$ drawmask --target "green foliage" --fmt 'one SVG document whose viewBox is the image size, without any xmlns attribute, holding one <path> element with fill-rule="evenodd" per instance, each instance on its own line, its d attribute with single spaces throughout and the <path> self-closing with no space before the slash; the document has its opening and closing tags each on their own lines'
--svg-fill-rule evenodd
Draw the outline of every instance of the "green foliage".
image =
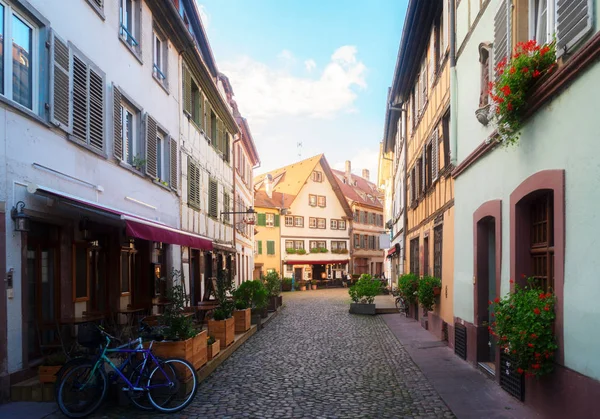
<svg viewBox="0 0 600 419">
<path fill-rule="evenodd" d="M 167 291 L 167 298 L 170 304 L 165 307 L 165 311 L 163 315 L 159 317 L 159 321 L 162 328 L 162 332 L 166 340 L 186 340 L 196 335 L 197 331 L 194 326 L 192 317 L 185 316 L 184 309 L 187 301 L 187 297 L 184 293 L 184 288 L 181 282 L 181 272 L 177 270 L 173 269 L 170 274 L 171 284 Z"/>
<path fill-rule="evenodd" d="M 307 253 L 305 249 L 297 249 L 296 252 L 297 254 L 304 255 Z"/>
<path fill-rule="evenodd" d="M 360 275 L 359 280 L 361 279 L 366 280 L 372 280 L 373 278 L 374 277 L 370 274 L 366 273 Z"/>
<path fill-rule="evenodd" d="M 329 250 L 325 247 L 314 247 L 316 248 L 311 248 L 310 251 L 312 253 L 327 253 L 328 251 Z"/>
<path fill-rule="evenodd" d="M 233 293 L 235 299 L 243 301 L 246 305 L 248 307 L 255 309 L 264 309 L 267 305 L 268 292 L 261 280 L 254 280 L 252 281 L 244 281 Z"/>
<path fill-rule="evenodd" d="M 215 296 L 219 303 L 219 308 L 215 310 L 215 320 L 217 315 L 217 311 L 219 312 L 219 316 L 224 316 L 223 320 L 229 318 L 232 316 L 235 305 L 236 304 L 227 297 L 232 294 L 234 290 L 233 283 L 229 275 L 229 271 L 226 269 L 222 269 L 217 272 Z"/>
<path fill-rule="evenodd" d="M 300 280 L 295 282 L 295 289 L 300 291 L 301 287 L 306 286 L 306 282 L 302 280 Z"/>
<path fill-rule="evenodd" d="M 296 253 L 296 249 L 292 248 L 286 248 L 286 253 L 289 254 L 294 254 Z"/>
<path fill-rule="evenodd" d="M 367 274 L 363 274 L 359 280 L 348 290 L 349 294 L 353 302 L 358 303 L 368 304 L 372 304 L 375 298 L 381 291 L 382 285 L 381 281 L 371 279 L 371 275 Z"/>
<path fill-rule="evenodd" d="M 491 334 L 497 338 L 498 346 L 512 357 L 516 365 L 518 373 L 528 376 L 540 376 L 550 373 L 554 367 L 554 353 L 558 349 L 553 331 L 553 325 L 555 318 L 554 310 L 556 299 L 554 295 L 537 287 L 533 278 L 529 278 L 527 286 L 522 288 L 515 284 L 515 292 L 489 302 L 490 306 L 491 316 L 494 320 L 488 328 Z"/>
<path fill-rule="evenodd" d="M 212 336 L 207 336 L 207 344 L 210 345 L 214 344 L 216 341 L 216 339 Z"/>
<path fill-rule="evenodd" d="M 532 89 L 539 79 L 556 69 L 556 46 L 555 41 L 540 47 L 535 41 L 517 43 L 511 60 L 507 62 L 506 58 L 497 65 L 495 72 L 499 77 L 497 83 L 489 82 L 490 94 L 494 103 L 493 112 L 500 142 L 506 145 L 517 143 L 520 135 L 523 119 L 527 109 L 527 103 Z"/>
<path fill-rule="evenodd" d="M 419 280 L 418 285 L 418 298 L 419 302 L 424 309 L 428 311 L 432 310 L 435 303 L 435 299 L 434 290 L 435 287 L 441 287 L 441 279 L 429 276 L 425 276 Z"/>
<path fill-rule="evenodd" d="M 412 273 L 408 273 L 403 275 L 399 277 L 398 282 L 398 286 L 400 293 L 406 302 L 410 304 L 414 304 L 417 300 L 418 288 L 419 281 L 416 275 Z"/>
<path fill-rule="evenodd" d="M 282 287 L 282 291 L 290 291 L 292 288 L 292 278 L 283 278 L 281 282 Z"/>
<path fill-rule="evenodd" d="M 236 299 L 235 302 L 235 309 L 238 310 L 244 310 L 248 308 L 247 304 L 244 300 Z"/>
<path fill-rule="evenodd" d="M 278 296 L 281 291 L 281 281 L 277 272 L 268 272 L 263 278 L 264 285 L 268 292 L 268 297 L 274 296 Z"/>
</svg>

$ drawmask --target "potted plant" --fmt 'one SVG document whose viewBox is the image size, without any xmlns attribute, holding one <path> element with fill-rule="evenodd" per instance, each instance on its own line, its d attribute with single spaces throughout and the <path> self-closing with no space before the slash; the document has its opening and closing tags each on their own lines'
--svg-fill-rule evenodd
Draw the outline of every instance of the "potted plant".
<svg viewBox="0 0 600 419">
<path fill-rule="evenodd" d="M 297 291 L 306 291 L 306 285 L 305 281 L 301 280 L 297 280 L 299 281 L 296 281 L 295 286 Z"/>
<path fill-rule="evenodd" d="M 211 336 L 207 336 L 207 348 L 208 360 L 212 360 L 220 351 L 220 341 Z"/>
<path fill-rule="evenodd" d="M 286 291 L 285 292 L 293 290 L 292 289 L 292 278 L 283 278 L 282 281 L 282 291 Z"/>
<path fill-rule="evenodd" d="M 399 277 L 398 282 L 398 286 L 400 293 L 404 299 L 408 304 L 415 304 L 417 300 L 418 290 L 419 281 L 416 275 L 412 273 L 408 273 L 403 275 Z"/>
<path fill-rule="evenodd" d="M 350 308 L 350 313 L 357 314 L 361 314 L 376 315 L 376 307 L 374 303 L 375 296 L 381 292 L 381 282 L 377 280 L 373 280 L 369 274 L 363 274 L 360 278 L 348 291 L 352 301 Z"/>
<path fill-rule="evenodd" d="M 309 282 L 311 282 L 311 286 L 312 290 L 317 290 L 317 287 L 318 281 L 314 279 L 313 279 Z"/>
<path fill-rule="evenodd" d="M 427 312 L 432 310 L 435 303 L 435 297 L 434 288 L 441 288 L 441 279 L 430 276 L 425 276 L 419 280 L 418 289 L 418 298 L 419 302 L 425 311 L 425 317 L 427 314 Z"/>
<path fill-rule="evenodd" d="M 496 338 L 499 348 L 509 355 L 518 373 L 523 374 L 527 377 L 539 377 L 552 372 L 554 365 L 554 356 L 558 347 L 554 333 L 555 309 L 556 299 L 555 295 L 540 288 L 534 278 L 529 278 L 527 286 L 521 287 L 515 284 L 513 293 L 508 293 L 503 299 L 498 298 L 489 302 L 491 314 L 493 321 L 488 327 L 490 334 Z"/>
<path fill-rule="evenodd" d="M 228 269 L 222 269 L 217 274 L 215 295 L 220 305 L 214 310 L 213 319 L 208 321 L 208 334 L 219 340 L 222 347 L 226 347 L 233 343 L 235 338 L 235 321 L 233 317 L 234 305 L 233 301 L 228 299 L 228 294 L 232 291 L 233 285 L 228 273 Z"/>
<path fill-rule="evenodd" d="M 170 358 L 177 357 L 187 359 L 197 370 L 207 362 L 207 342 L 206 331 L 201 331 L 197 330 L 191 317 L 185 315 L 184 309 L 187 297 L 185 295 L 183 286 L 181 282 L 181 272 L 177 270 L 173 269 L 170 275 L 171 285 L 167 289 L 167 297 L 171 304 L 165 307 L 165 311 L 157 320 L 162 333 L 164 337 L 164 341 L 153 343 L 153 352 L 158 356 L 164 358 Z"/>
<path fill-rule="evenodd" d="M 235 333 L 243 333 L 249 330 L 251 326 L 251 309 L 249 308 L 244 300 L 235 300 L 235 309 L 233 313 L 235 326 L 234 325 Z"/>
<path fill-rule="evenodd" d="M 40 383 L 54 383 L 56 380 L 56 375 L 65 363 L 66 361 L 66 356 L 62 353 L 56 353 L 46 357 L 42 365 L 38 367 L 39 379 Z"/>
<path fill-rule="evenodd" d="M 268 311 L 276 311 L 278 304 L 278 297 L 280 293 L 281 289 L 281 282 L 277 273 L 272 271 L 263 276 L 263 282 L 268 292 Z"/>
<path fill-rule="evenodd" d="M 296 253 L 296 249 L 292 248 L 286 248 L 286 253 L 289 254 L 294 254 Z"/>
<path fill-rule="evenodd" d="M 307 253 L 305 249 L 297 249 L 296 252 L 296 254 L 303 255 L 305 255 Z"/>
<path fill-rule="evenodd" d="M 244 301 L 247 307 L 251 308 L 251 324 L 256 324 L 260 329 L 261 319 L 267 317 L 266 309 L 268 293 L 261 280 L 254 280 L 250 281 L 246 281 L 239 286 L 234 292 L 234 299 Z"/>
</svg>

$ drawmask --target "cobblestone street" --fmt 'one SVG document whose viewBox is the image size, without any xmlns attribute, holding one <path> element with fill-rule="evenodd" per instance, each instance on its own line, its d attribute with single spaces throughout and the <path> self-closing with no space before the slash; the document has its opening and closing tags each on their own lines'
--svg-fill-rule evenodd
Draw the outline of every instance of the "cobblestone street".
<svg viewBox="0 0 600 419">
<path fill-rule="evenodd" d="M 348 295 L 345 289 L 284 293 L 284 309 L 266 328 L 251 338 L 203 383 L 193 404 L 175 417 L 235 418 L 242 417 L 268 418 L 438 418 L 454 417 L 444 403 L 379 316 L 355 316 L 348 313 Z M 119 408 L 108 405 L 94 417 L 162 417 L 155 414 L 143 415 L 129 407 Z"/>
</svg>

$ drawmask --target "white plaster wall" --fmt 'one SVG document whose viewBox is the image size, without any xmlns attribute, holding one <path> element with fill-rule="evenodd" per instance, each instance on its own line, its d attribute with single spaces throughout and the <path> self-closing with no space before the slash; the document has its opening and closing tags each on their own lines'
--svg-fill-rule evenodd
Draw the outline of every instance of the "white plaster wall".
<svg viewBox="0 0 600 419">
<path fill-rule="evenodd" d="M 600 190 L 597 185 L 600 174 L 600 165 L 596 156 L 598 148 L 596 98 L 600 93 L 600 85 L 596 82 L 600 76 L 600 66 L 596 64 L 556 98 L 539 110 L 524 128 L 518 146 L 495 150 L 472 166 L 455 180 L 455 231 L 461 233 L 454 236 L 455 248 L 454 279 L 455 277 L 454 315 L 473 322 L 473 238 L 472 234 L 473 212 L 484 202 L 494 199 L 502 199 L 502 280 L 501 293 L 505 294 L 509 291 L 510 243 L 509 195 L 526 178 L 539 171 L 549 169 L 565 169 L 566 176 L 564 316 L 565 366 L 596 379 L 600 379 L 600 361 L 592 348 L 600 348 L 600 335 L 588 331 L 600 328 L 600 310 L 597 303 L 600 298 L 600 283 L 597 279 L 596 250 L 600 235 L 600 219 L 596 213 L 600 200 Z M 473 115 L 478 103 L 479 87 L 471 81 L 480 77 L 476 50 L 479 42 L 492 40 L 494 4 L 491 4 L 457 63 L 458 83 L 458 150 L 459 164 L 488 134 L 490 129 L 482 128 Z"/>
</svg>

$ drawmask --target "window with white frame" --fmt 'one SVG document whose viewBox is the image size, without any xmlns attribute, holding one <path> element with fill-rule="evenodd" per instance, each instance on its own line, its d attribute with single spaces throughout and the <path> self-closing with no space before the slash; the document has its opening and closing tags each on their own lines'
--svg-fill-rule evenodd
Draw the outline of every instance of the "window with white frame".
<svg viewBox="0 0 600 419">
<path fill-rule="evenodd" d="M 323 180 L 322 175 L 324 174 L 320 171 L 314 171 L 313 174 L 313 181 L 318 182 L 322 182 Z"/>
<path fill-rule="evenodd" d="M 0 94 L 32 111 L 35 107 L 36 87 L 38 73 L 34 70 L 39 67 L 36 54 L 36 39 L 38 35 L 38 28 L 9 4 L 0 3 L 0 38 L 4 40 L 4 45 L 0 45 Z"/>
<path fill-rule="evenodd" d="M 317 218 L 313 217 L 309 217 L 309 228 L 315 229 L 316 227 L 317 229 Z"/>
<path fill-rule="evenodd" d="M 120 25 L 119 34 L 124 43 L 130 47 L 134 52 L 138 53 L 140 48 L 141 33 L 140 4 L 140 0 L 119 0 L 120 14 Z"/>
<path fill-rule="evenodd" d="M 318 196 L 318 206 L 323 208 L 326 207 L 326 197 L 324 196 Z"/>
<path fill-rule="evenodd" d="M 294 217 L 292 216 L 285 216 L 285 226 L 288 227 L 293 227 L 294 225 Z"/>
<path fill-rule="evenodd" d="M 338 220 L 332 219 L 331 218 L 330 224 L 330 228 L 333 230 L 337 230 L 338 228 Z"/>
<path fill-rule="evenodd" d="M 153 32 L 153 75 L 157 81 L 161 83 L 165 88 L 167 85 L 167 79 L 168 49 L 166 37 L 164 37 L 156 28 Z"/>
<path fill-rule="evenodd" d="M 304 249 L 304 240 L 295 240 L 294 243 L 294 247 L 297 251 L 298 250 Z"/>
<path fill-rule="evenodd" d="M 313 206 L 313 207 L 317 206 L 317 196 L 315 195 L 309 194 L 309 206 Z"/>
<path fill-rule="evenodd" d="M 300 228 L 304 227 L 304 217 L 302 216 L 295 216 L 294 219 L 294 226 L 296 227 L 300 227 Z"/>
<path fill-rule="evenodd" d="M 331 249 L 336 251 L 340 250 L 344 250 L 347 248 L 347 244 L 346 241 L 332 241 L 331 244 Z"/>
<path fill-rule="evenodd" d="M 324 218 L 318 218 L 317 225 L 318 228 L 321 229 L 326 229 L 326 219 Z"/>
<path fill-rule="evenodd" d="M 311 250 L 313 249 L 320 248 L 326 248 L 326 241 L 309 241 L 309 245 Z"/>
<path fill-rule="evenodd" d="M 288 273 L 292 273 L 294 268 L 293 265 L 290 265 L 286 264 L 285 267 L 286 272 Z"/>
<path fill-rule="evenodd" d="M 168 139 L 164 132 L 159 129 L 157 131 L 157 177 L 160 182 L 168 182 L 169 176 L 168 164 L 169 160 L 169 148 Z"/>
<path fill-rule="evenodd" d="M 554 34 L 554 0 L 529 0 L 529 38 L 536 40 L 539 45 L 551 42 Z"/>
<path fill-rule="evenodd" d="M 338 229 L 341 230 L 346 230 L 346 221 L 344 220 L 339 220 L 338 223 Z"/>
<path fill-rule="evenodd" d="M 130 104 L 122 100 L 121 105 L 122 137 L 123 151 L 123 161 L 137 169 L 141 169 L 143 165 L 143 159 L 141 156 L 141 151 L 139 130 L 139 125 L 140 111 L 136 109 Z"/>
<path fill-rule="evenodd" d="M 266 215 L 266 226 L 269 227 L 274 227 L 274 223 L 275 215 L 276 214 L 268 213 Z"/>
</svg>

